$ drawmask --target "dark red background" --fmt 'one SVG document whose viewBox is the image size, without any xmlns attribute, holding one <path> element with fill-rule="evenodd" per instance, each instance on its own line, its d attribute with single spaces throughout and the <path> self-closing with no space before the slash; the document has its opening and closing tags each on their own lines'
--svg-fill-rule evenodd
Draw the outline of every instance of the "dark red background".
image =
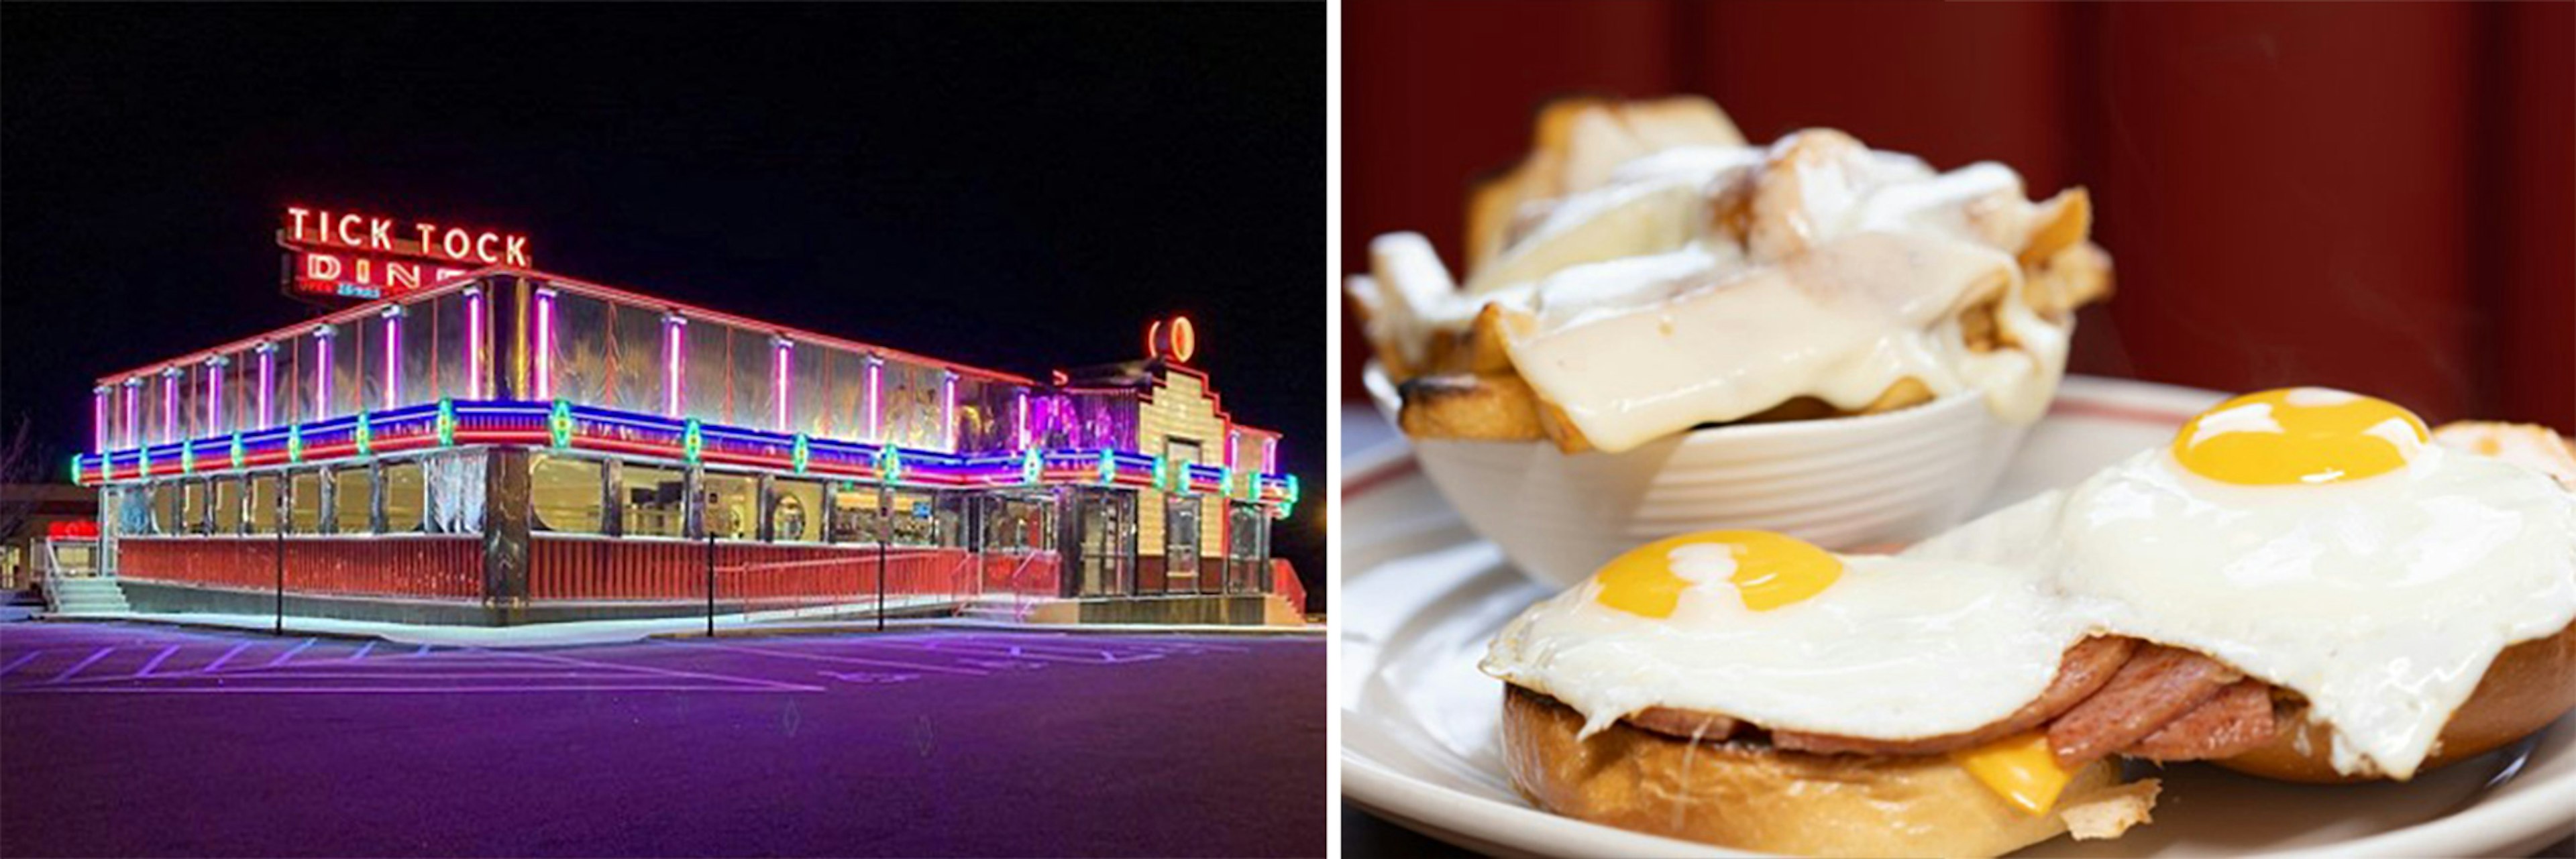
<svg viewBox="0 0 2576 859">
<path fill-rule="evenodd" d="M 1700 93 L 1715 98 L 1756 143 L 1808 125 L 1842 127 L 1875 147 L 1918 153 L 1940 169 L 1991 158 L 2021 170 L 2035 196 L 2088 185 L 2096 205 L 2095 239 L 2115 256 L 2119 297 L 2082 317 L 2072 370 L 2228 390 L 2317 383 L 2385 396 L 2438 421 L 2470 416 L 2539 422 L 2576 433 L 2576 140 L 2570 140 L 2576 6 L 2544 3 L 2298 6 L 2177 4 L 1556 3 L 1357 2 L 1344 7 L 1344 270 L 1365 271 L 1369 237 L 1398 229 L 1425 232 L 1456 268 L 1469 179 L 1510 165 L 1526 148 L 1533 109 L 1551 95 Z M 1354 397 L 1367 346 L 1345 313 L 1345 393 Z"/>
</svg>

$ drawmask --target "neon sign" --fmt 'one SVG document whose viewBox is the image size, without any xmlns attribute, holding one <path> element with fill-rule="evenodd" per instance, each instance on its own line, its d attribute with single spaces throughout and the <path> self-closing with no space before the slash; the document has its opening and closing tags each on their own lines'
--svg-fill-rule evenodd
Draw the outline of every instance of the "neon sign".
<svg viewBox="0 0 2576 859">
<path fill-rule="evenodd" d="M 288 251 L 287 287 L 291 293 L 368 299 L 399 295 L 458 276 L 473 268 L 488 265 L 532 267 L 526 236 L 363 214 L 290 206 L 285 209 L 278 240 Z"/>
<path fill-rule="evenodd" d="M 1147 334 L 1147 348 L 1149 357 L 1164 359 L 1176 363 L 1186 363 L 1195 355 L 1197 340 L 1194 325 L 1187 316 L 1176 316 L 1167 322 L 1158 320 L 1152 323 Z"/>
</svg>

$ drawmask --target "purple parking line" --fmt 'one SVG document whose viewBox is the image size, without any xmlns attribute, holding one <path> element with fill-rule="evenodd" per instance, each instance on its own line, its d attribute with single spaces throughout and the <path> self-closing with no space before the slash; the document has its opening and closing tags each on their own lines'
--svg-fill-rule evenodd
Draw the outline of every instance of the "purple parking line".
<svg viewBox="0 0 2576 859">
<path fill-rule="evenodd" d="M 25 654 L 10 662 L 4 667 L 0 667 L 0 676 L 5 676 L 46 652 L 42 650 L 36 650 Z"/>
<path fill-rule="evenodd" d="M 133 675 L 134 678 L 143 678 L 149 676 L 152 671 L 173 655 L 180 649 L 180 645 L 172 645 L 154 657 Z"/>
<path fill-rule="evenodd" d="M 754 678 L 739 677 L 636 665 L 625 665 L 579 659 L 553 654 L 524 651 L 481 651 L 477 652 L 504 653 L 514 656 L 586 667 L 623 671 L 642 672 L 669 676 L 747 684 L 803 691 L 825 691 L 824 687 L 790 683 Z"/>
<path fill-rule="evenodd" d="M 950 666 L 932 665 L 855 657 L 808 654 L 709 644 L 680 645 L 672 646 L 695 646 L 762 656 L 863 665 L 944 673 L 966 676 L 989 676 L 991 672 Z"/>
<path fill-rule="evenodd" d="M 315 639 L 308 638 L 296 646 L 289 649 L 261 667 L 262 668 L 273 668 L 281 666 L 298 653 L 314 645 Z"/>
<path fill-rule="evenodd" d="M 251 646 L 252 641 L 243 641 L 207 665 L 199 669 L 197 673 L 211 673 L 219 669 L 226 663 L 241 652 Z"/>
<path fill-rule="evenodd" d="M 100 649 L 47 682 L 54 683 L 59 683 L 75 675 L 80 671 L 103 658 L 115 649 L 113 646 Z"/>
<path fill-rule="evenodd" d="M 352 661 L 363 659 L 379 641 L 370 639 L 366 643 L 348 659 Z"/>
</svg>

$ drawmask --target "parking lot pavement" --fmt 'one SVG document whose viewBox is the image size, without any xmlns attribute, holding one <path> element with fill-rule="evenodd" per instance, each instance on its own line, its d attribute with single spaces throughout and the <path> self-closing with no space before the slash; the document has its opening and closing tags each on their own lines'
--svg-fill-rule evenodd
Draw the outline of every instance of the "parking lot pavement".
<svg viewBox="0 0 2576 859">
<path fill-rule="evenodd" d="M 1324 850 L 1324 644 L 1319 639 L 951 631 L 670 641 L 573 648 L 496 650 L 192 631 L 140 625 L 0 624 L 0 855 L 1062 855 L 1318 855 Z"/>
</svg>

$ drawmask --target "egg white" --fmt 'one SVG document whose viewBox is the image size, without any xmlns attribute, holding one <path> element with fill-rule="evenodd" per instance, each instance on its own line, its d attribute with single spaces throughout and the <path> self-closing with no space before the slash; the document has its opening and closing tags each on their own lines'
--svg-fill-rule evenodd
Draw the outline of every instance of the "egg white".
<svg viewBox="0 0 2576 859">
<path fill-rule="evenodd" d="M 1502 630 L 1482 664 L 1486 674 L 1555 697 L 1586 716 L 1585 736 L 1652 706 L 1727 714 L 1768 727 L 1859 737 L 1905 740 L 1974 729 L 2006 717 L 2039 695 L 2052 680 L 2062 652 L 2083 636 L 2082 624 L 2059 608 L 2036 571 L 1981 564 L 1848 555 L 1840 578 L 1815 597 L 1767 611 L 1749 611 L 1726 576 L 1708 574 L 1686 546 L 1676 550 L 1672 570 L 1690 580 L 1670 618 L 1646 617 L 1600 603 L 1600 583 L 1590 581 L 1531 608 Z"/>
<path fill-rule="evenodd" d="M 2068 613 L 2093 627 L 2201 652 L 2309 698 L 2309 718 L 2333 728 L 2332 762 L 2340 772 L 2411 778 L 2446 723 L 2506 645 L 2555 634 L 2576 619 L 2576 497 L 2534 470 L 2492 459 L 2426 445 L 2401 469 L 2369 478 L 2317 485 L 2245 486 L 2212 481 L 2181 469 L 2166 449 L 2142 452 L 2062 492 L 2044 494 L 1910 549 L 1908 558 L 2004 564 L 2046 570 Z"/>
</svg>

